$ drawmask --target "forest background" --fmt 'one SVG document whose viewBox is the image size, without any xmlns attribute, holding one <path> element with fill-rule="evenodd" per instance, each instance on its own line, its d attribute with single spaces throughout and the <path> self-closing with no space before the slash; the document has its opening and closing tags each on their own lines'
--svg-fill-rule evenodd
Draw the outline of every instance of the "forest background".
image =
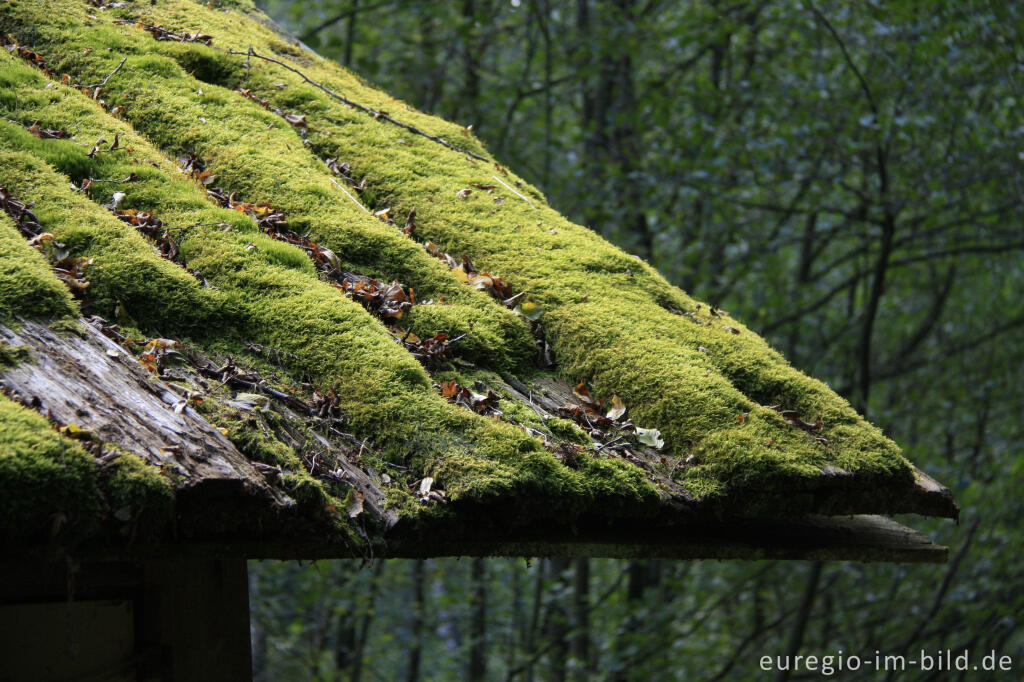
<svg viewBox="0 0 1024 682">
<path fill-rule="evenodd" d="M 895 439 L 913 462 L 952 488 L 962 510 L 962 524 L 909 520 L 951 548 L 949 563 L 935 566 L 826 563 L 483 559 L 251 564 L 254 667 L 258 680 L 723 680 L 766 679 L 759 658 L 790 653 L 863 656 L 968 650 L 976 662 L 991 651 L 1011 656 L 1018 674 L 1024 664 L 1022 540 L 1024 311 L 1024 6 L 992 0 L 950 3 L 645 0 L 463 0 L 448 2 L 345 0 L 263 0 L 262 7 L 295 36 L 411 105 L 471 127 L 498 159 L 544 190 L 554 207 L 648 261 L 691 295 L 728 310 L 761 333 L 797 367 L 826 381 Z M 956 679 L 956 675 L 909 669 L 888 679 Z M 883 679 L 867 667 L 842 679 Z M 776 680 L 808 678 L 807 673 L 772 672 Z"/>
</svg>

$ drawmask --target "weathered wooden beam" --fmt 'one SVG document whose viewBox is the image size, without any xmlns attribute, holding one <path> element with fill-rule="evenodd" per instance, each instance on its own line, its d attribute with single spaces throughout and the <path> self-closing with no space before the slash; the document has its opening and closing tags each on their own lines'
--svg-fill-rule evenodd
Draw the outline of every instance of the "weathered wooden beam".
<svg viewBox="0 0 1024 682">
<path fill-rule="evenodd" d="M 761 560 L 770 559 L 913 563 L 945 563 L 949 548 L 934 543 L 928 536 L 888 518 L 868 514 L 844 517 L 813 516 L 800 519 L 768 520 L 742 520 L 669 525 L 636 523 L 612 525 L 602 522 L 571 527 L 548 524 L 506 529 L 499 533 L 469 531 L 463 534 L 453 533 L 453 525 L 443 520 L 434 527 L 397 525 L 382 544 L 376 546 L 373 558 L 422 558 L 448 556 L 655 558 L 687 560 Z M 234 559 L 309 560 L 352 557 L 351 549 L 306 535 L 289 538 L 188 543 L 145 547 L 81 547 L 82 557 L 112 559 L 177 557 Z"/>
<path fill-rule="evenodd" d="M 265 498 L 271 504 L 286 506 L 290 501 L 267 484 L 249 460 L 219 431 L 188 405 L 183 397 L 155 378 L 132 356 L 89 324 L 81 323 L 59 332 L 46 325 L 26 320 L 14 328 L 0 324 L 0 342 L 27 351 L 28 359 L 0 369 L 0 384 L 13 397 L 61 425 L 73 424 L 107 443 L 112 443 L 156 466 L 164 467 L 180 476 L 183 485 L 235 486 L 242 492 Z"/>
<path fill-rule="evenodd" d="M 453 539 L 441 537 L 393 542 L 387 556 L 422 558 L 428 556 L 514 556 L 761 560 L 766 559 L 811 560 L 844 560 L 869 562 L 945 563 L 949 548 L 935 544 L 928 536 L 885 517 L 869 515 L 856 515 L 847 517 L 812 517 L 788 520 L 745 520 L 715 523 L 697 523 L 678 526 L 603 530 L 592 528 L 556 535 L 537 528 L 527 528 L 504 537 Z"/>
</svg>

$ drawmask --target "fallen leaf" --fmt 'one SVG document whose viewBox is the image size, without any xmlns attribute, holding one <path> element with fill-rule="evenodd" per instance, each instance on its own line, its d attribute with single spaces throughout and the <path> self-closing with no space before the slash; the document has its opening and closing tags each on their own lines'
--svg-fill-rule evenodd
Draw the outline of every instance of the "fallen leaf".
<svg viewBox="0 0 1024 682">
<path fill-rule="evenodd" d="M 434 480 L 432 477 L 425 477 L 420 482 L 418 491 L 418 495 L 421 501 L 425 501 L 428 500 Z"/>
<path fill-rule="evenodd" d="M 364 495 L 354 489 L 350 489 L 347 496 L 346 495 L 345 504 L 346 512 L 350 518 L 354 518 L 360 514 L 363 510 Z"/>
<path fill-rule="evenodd" d="M 616 420 L 620 419 L 625 413 L 627 408 L 623 400 L 617 395 L 613 395 L 611 402 L 611 407 L 606 415 L 609 419 Z"/>
<path fill-rule="evenodd" d="M 544 311 L 540 305 L 531 301 L 526 301 L 514 307 L 514 312 L 515 312 L 532 321 L 538 320 L 542 315 Z"/>
<path fill-rule="evenodd" d="M 589 389 L 585 381 L 581 381 L 573 388 L 573 394 L 579 399 L 585 402 L 592 402 L 592 401 Z"/>
<path fill-rule="evenodd" d="M 664 446 L 664 442 L 658 429 L 645 429 L 637 427 L 636 430 L 637 439 L 644 444 L 659 449 Z"/>
<path fill-rule="evenodd" d="M 410 211 L 407 217 L 406 223 L 402 231 L 407 235 L 412 236 L 414 232 L 416 227 L 415 222 L 416 208 L 414 206 Z"/>
<path fill-rule="evenodd" d="M 521 292 L 502 301 L 502 305 L 509 307 L 514 307 L 526 296 L 526 292 Z"/>
</svg>

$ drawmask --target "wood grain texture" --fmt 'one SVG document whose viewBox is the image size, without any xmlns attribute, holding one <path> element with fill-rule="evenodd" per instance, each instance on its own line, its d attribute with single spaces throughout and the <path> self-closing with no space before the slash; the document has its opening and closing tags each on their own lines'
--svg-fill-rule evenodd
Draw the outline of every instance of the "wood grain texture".
<svg viewBox="0 0 1024 682">
<path fill-rule="evenodd" d="M 105 442 L 114 444 L 156 466 L 163 467 L 179 476 L 179 488 L 214 482 L 236 485 L 247 493 L 265 497 L 270 504 L 285 506 L 291 501 L 266 483 L 251 462 L 216 428 L 210 424 L 165 383 L 153 378 L 135 358 L 88 324 L 78 324 L 73 331 L 58 332 L 46 325 L 34 322 L 22 322 L 16 330 L 0 324 L 0 342 L 27 350 L 30 359 L 0 369 L 0 381 L 8 394 L 60 425 L 75 424 Z"/>
</svg>

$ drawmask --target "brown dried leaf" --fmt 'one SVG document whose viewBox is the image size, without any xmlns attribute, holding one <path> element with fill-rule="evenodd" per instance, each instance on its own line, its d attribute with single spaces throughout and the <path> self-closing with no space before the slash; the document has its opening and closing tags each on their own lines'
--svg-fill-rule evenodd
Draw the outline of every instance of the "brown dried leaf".
<svg viewBox="0 0 1024 682">
<path fill-rule="evenodd" d="M 588 403 L 592 401 L 589 388 L 585 381 L 581 381 L 573 388 L 573 394 L 580 400 Z"/>
</svg>

